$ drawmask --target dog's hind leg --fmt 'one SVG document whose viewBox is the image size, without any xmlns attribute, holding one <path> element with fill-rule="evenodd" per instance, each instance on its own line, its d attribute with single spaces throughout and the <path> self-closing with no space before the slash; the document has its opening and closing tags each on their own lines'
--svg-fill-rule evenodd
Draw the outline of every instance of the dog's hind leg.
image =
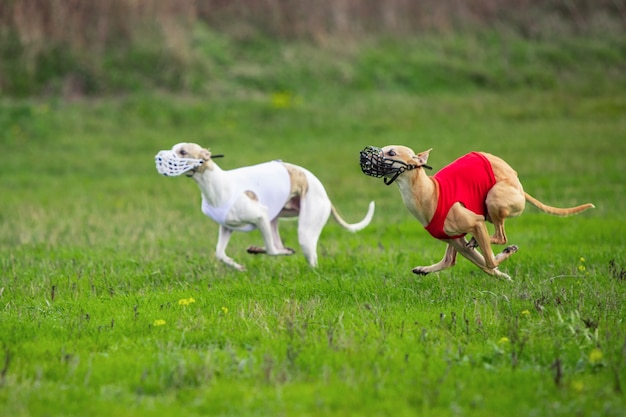
<svg viewBox="0 0 626 417">
<path fill-rule="evenodd" d="M 291 253 L 295 253 L 294 249 L 285 247 L 280 236 L 279 229 L 279 217 L 277 217 L 270 222 L 272 233 L 276 247 L 280 249 L 285 249 L 291 251 Z"/>
<path fill-rule="evenodd" d="M 511 184 L 506 181 L 500 181 L 493 186 L 488 194 L 485 202 L 487 209 L 489 220 L 494 224 L 495 230 L 493 235 L 490 239 L 490 243 L 495 244 L 506 244 L 508 240 L 506 236 L 504 224 L 506 218 L 519 216 L 523 211 L 525 207 L 525 198 L 521 184 Z"/>
<path fill-rule="evenodd" d="M 317 248 L 319 237 L 324 226 L 327 222 L 331 212 L 331 203 L 323 189 L 318 189 L 312 186 L 302 200 L 298 224 L 298 239 L 304 255 L 311 267 L 317 267 Z"/>
<path fill-rule="evenodd" d="M 240 271 L 244 271 L 245 267 L 241 265 L 236 262 L 231 258 L 226 255 L 225 250 L 229 242 L 230 238 L 232 234 L 232 230 L 224 226 L 220 226 L 219 230 L 217 246 L 216 247 L 215 254 L 217 259 L 234 268 Z"/>
<path fill-rule="evenodd" d="M 448 214 L 444 225 L 444 229 L 451 237 L 455 233 L 471 234 L 473 236 L 472 240 L 469 244 L 464 237 L 446 240 L 445 241 L 454 246 L 460 254 L 467 258 L 490 275 L 502 276 L 500 272 L 496 269 L 499 264 L 517 251 L 517 246 L 509 246 L 500 254 L 496 257 L 493 252 L 489 234 L 484 217 L 476 214 L 457 203 L 453 205 Z M 476 245 L 480 248 L 482 255 L 475 250 Z M 503 277 L 510 279 L 508 276 Z"/>
<path fill-rule="evenodd" d="M 278 235 L 277 228 L 277 224 L 272 224 L 267 218 L 266 212 L 264 216 L 260 216 L 254 224 L 259 230 L 264 240 L 265 246 L 264 248 L 252 247 L 248 248 L 248 253 L 257 254 L 263 253 L 274 256 L 281 255 L 291 255 L 294 253 L 293 249 L 284 248 L 279 236 L 277 241 L 275 237 Z"/>
<path fill-rule="evenodd" d="M 498 270 L 497 265 L 506 259 L 518 250 L 517 246 L 510 246 L 504 249 L 502 253 L 494 256 L 490 246 L 488 251 L 493 260 L 493 262 L 496 266 L 490 267 L 484 256 L 472 247 L 468 245 L 464 237 L 452 240 L 448 240 L 449 244 L 455 247 L 459 253 L 487 273 L 510 281 L 512 277 Z"/>
<path fill-rule="evenodd" d="M 287 250 L 291 252 L 291 254 L 296 253 L 292 248 L 288 248 L 284 247 L 278 228 L 279 217 L 277 217 L 270 222 L 270 226 L 273 240 L 275 247 L 279 250 Z M 254 246 L 250 246 L 247 250 L 248 253 L 253 254 L 263 254 L 267 253 L 266 249 L 262 247 Z"/>
<path fill-rule="evenodd" d="M 457 250 L 450 244 L 447 245 L 446 251 L 442 260 L 435 264 L 428 266 L 419 266 L 412 269 L 412 272 L 419 275 L 425 275 L 432 272 L 437 272 L 455 265 L 456 261 Z"/>
</svg>

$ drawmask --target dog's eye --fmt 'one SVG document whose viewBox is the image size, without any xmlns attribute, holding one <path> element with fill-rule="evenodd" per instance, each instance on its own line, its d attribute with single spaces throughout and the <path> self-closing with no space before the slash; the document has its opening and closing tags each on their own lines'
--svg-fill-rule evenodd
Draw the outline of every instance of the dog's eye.
<svg viewBox="0 0 626 417">
<path fill-rule="evenodd" d="M 183 149 L 180 150 L 180 155 L 183 156 L 187 155 L 187 151 Z"/>
<path fill-rule="evenodd" d="M 396 156 L 396 152 L 394 150 L 390 150 L 388 153 L 389 156 Z"/>
</svg>

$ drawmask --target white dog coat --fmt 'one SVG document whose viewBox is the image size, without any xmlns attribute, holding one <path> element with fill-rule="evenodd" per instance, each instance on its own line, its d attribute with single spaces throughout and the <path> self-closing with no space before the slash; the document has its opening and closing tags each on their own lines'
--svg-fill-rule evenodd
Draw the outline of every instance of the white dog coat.
<svg viewBox="0 0 626 417">
<path fill-rule="evenodd" d="M 272 220 L 277 217 L 289 197 L 291 186 L 289 173 L 281 161 L 272 161 L 256 165 L 225 171 L 228 175 L 229 185 L 233 190 L 232 196 L 228 202 L 219 207 L 211 206 L 203 197 L 201 208 L 203 213 L 221 225 L 233 230 L 242 231 L 252 231 L 256 226 L 249 224 L 239 227 L 231 227 L 226 224 L 226 218 L 236 200 L 246 191 L 252 191 L 257 196 L 258 200 L 268 211 L 268 218 Z"/>
</svg>

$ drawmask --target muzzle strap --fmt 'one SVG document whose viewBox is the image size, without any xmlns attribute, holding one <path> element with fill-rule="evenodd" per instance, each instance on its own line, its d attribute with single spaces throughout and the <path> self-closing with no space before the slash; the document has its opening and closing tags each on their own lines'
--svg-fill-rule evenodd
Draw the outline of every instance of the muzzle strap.
<svg viewBox="0 0 626 417">
<path fill-rule="evenodd" d="M 406 169 L 404 170 L 399 170 L 395 173 L 393 177 L 390 178 L 384 177 L 383 180 L 385 184 L 385 185 L 389 185 L 393 183 L 398 177 L 401 173 L 403 173 Z"/>
</svg>

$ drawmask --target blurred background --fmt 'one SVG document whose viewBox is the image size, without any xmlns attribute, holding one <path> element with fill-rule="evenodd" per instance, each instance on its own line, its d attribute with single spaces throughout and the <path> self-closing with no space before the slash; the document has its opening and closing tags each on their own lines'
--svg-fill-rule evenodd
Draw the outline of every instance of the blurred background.
<svg viewBox="0 0 626 417">
<path fill-rule="evenodd" d="M 601 85 L 624 81 L 626 2 L 622 0 L 272 0 L 111 0 L 98 2 L 85 0 L 3 0 L 0 4 L 0 95 L 15 97 L 59 95 L 68 98 L 137 91 L 156 88 L 168 91 L 191 93 L 311 89 L 328 80 L 341 87 L 361 89 L 396 86 L 420 91 L 436 88 L 444 81 L 445 87 L 506 88 L 524 86 L 552 87 L 570 74 L 582 71 L 595 74 Z M 295 42 L 299 48 L 285 49 L 283 45 Z M 414 75 L 427 79 L 419 85 Z M 410 42 L 421 38 L 420 45 Z"/>
</svg>

